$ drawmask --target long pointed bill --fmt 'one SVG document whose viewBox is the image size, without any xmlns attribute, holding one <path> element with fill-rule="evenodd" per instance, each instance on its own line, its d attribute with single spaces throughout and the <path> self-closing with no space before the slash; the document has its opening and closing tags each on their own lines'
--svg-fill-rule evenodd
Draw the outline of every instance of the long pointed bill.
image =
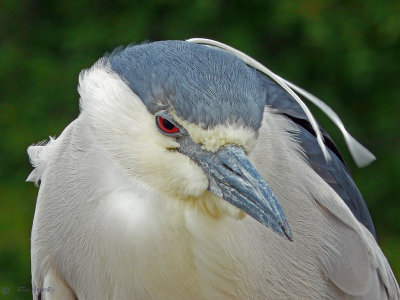
<svg viewBox="0 0 400 300">
<path fill-rule="evenodd" d="M 236 206 L 261 223 L 282 235 L 286 235 L 289 240 L 292 240 L 292 234 L 288 222 L 281 206 L 270 188 L 250 162 L 247 157 L 242 148 L 235 146 L 227 146 L 215 153 L 218 159 L 213 161 L 214 164 L 210 164 L 208 170 L 210 184 L 209 185 L 209 190 L 218 196 Z"/>
<path fill-rule="evenodd" d="M 209 190 L 221 198 L 236 206 L 261 223 L 279 234 L 292 240 L 292 233 L 286 217 L 281 206 L 273 193 L 267 184 L 248 159 L 242 148 L 238 146 L 230 145 L 224 147 L 215 153 L 209 152 L 197 147 L 192 144 L 189 149 L 181 144 L 180 150 L 196 161 L 206 174 L 209 180 Z"/>
</svg>

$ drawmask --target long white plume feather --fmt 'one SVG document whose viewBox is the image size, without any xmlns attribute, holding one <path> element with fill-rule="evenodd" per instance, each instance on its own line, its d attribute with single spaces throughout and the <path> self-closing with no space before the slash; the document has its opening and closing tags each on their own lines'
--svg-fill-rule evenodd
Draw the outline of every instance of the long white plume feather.
<svg viewBox="0 0 400 300">
<path fill-rule="evenodd" d="M 260 71 L 272 79 L 291 95 L 299 104 L 305 113 L 315 133 L 316 133 L 317 141 L 322 151 L 327 162 L 329 162 L 331 159 L 325 144 L 319 127 L 314 117 L 309 109 L 306 105 L 295 92 L 295 91 L 303 96 L 313 103 L 323 111 L 334 123 L 341 131 L 351 154 L 354 160 L 359 167 L 363 167 L 369 164 L 375 160 L 375 156 L 348 133 L 339 117 L 328 105 L 318 98 L 305 90 L 279 76 L 251 57 L 236 49 L 220 42 L 203 38 L 193 38 L 186 40 L 189 42 L 214 46 L 224 49 L 238 57 L 250 66 Z"/>
</svg>

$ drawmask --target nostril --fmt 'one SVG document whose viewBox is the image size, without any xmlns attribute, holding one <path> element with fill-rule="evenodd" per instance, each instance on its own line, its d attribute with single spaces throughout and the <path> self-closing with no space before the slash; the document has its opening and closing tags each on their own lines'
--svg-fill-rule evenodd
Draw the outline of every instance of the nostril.
<svg viewBox="0 0 400 300">
<path fill-rule="evenodd" d="M 222 164 L 224 168 L 237 175 L 238 176 L 242 176 L 241 174 L 233 169 L 232 168 L 230 165 L 224 163 Z"/>
<path fill-rule="evenodd" d="M 224 164 L 222 165 L 227 169 L 232 172 L 236 172 L 228 165 Z"/>
</svg>

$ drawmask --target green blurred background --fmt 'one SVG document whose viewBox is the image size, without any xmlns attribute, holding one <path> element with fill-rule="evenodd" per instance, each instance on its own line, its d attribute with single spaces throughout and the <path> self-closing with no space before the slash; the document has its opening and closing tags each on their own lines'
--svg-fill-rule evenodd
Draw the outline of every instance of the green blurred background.
<svg viewBox="0 0 400 300">
<path fill-rule="evenodd" d="M 400 143 L 399 127 L 400 29 L 400 1 L 356 1 L 309 0 L 303 1 L 282 0 L 274 1 L 162 1 L 87 1 L 27 1 L 1 0 L 0 5 L 0 274 L 0 288 L 9 287 L 9 294 L 5 295 L 0 291 L 0 298 L 18 299 L 31 298 L 30 293 L 17 292 L 19 286 L 30 287 L 30 231 L 38 188 L 24 181 L 31 170 L 26 153 L 27 146 L 60 133 L 78 114 L 77 78 L 81 69 L 88 68 L 103 54 L 120 45 L 167 39 L 186 39 L 192 37 L 208 37 L 231 45 L 255 57 L 277 73 L 324 99 L 341 117 L 350 132 L 374 153 L 379 159 L 365 170 L 356 168 L 350 157 L 339 132 L 325 116 L 313 109 L 319 120 L 338 144 L 368 205 L 375 224 L 380 244 L 398 278 L 400 278 Z"/>
</svg>

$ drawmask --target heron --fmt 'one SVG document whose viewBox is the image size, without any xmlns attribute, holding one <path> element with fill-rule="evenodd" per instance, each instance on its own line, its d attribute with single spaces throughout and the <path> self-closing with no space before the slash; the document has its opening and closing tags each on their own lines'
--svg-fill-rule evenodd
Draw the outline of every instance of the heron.
<svg viewBox="0 0 400 300">
<path fill-rule="evenodd" d="M 40 185 L 32 228 L 31 247 L 32 287 L 34 299 L 332 299 L 400 299 L 399 287 L 388 262 L 377 243 L 374 226 L 364 200 L 356 186 L 344 161 L 333 141 L 317 122 L 303 100 L 308 99 L 321 108 L 341 129 L 352 154 L 359 165 L 366 165 L 375 157 L 346 132 L 338 116 L 321 100 L 276 74 L 246 54 L 220 42 L 206 39 L 192 39 L 184 41 L 161 41 L 121 47 L 99 59 L 91 68 L 81 72 L 79 77 L 80 113 L 58 137 L 29 147 L 28 153 L 34 169 L 27 180 Z"/>
</svg>

